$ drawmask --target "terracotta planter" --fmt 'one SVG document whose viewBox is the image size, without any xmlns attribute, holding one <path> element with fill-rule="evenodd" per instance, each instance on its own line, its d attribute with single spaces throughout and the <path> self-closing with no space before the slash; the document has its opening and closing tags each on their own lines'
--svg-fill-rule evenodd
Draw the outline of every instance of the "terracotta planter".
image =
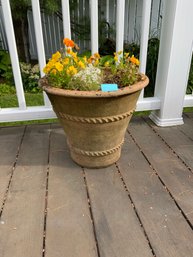
<svg viewBox="0 0 193 257">
<path fill-rule="evenodd" d="M 94 168 L 99 168 L 108 166 L 114 163 L 119 159 L 121 152 L 121 147 L 124 141 L 124 136 L 129 122 L 135 109 L 138 98 L 142 89 L 150 82 L 144 74 L 141 81 L 131 86 L 125 87 L 116 91 L 109 92 L 93 91 L 75 91 L 53 88 L 46 84 L 44 79 L 40 79 L 40 85 L 47 94 L 52 104 L 53 108 L 65 131 L 72 159 L 78 164 L 85 167 Z"/>
</svg>

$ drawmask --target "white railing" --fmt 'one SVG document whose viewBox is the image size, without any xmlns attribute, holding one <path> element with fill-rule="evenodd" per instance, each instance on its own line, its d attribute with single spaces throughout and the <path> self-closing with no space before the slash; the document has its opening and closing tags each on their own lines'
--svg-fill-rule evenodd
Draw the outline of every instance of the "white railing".
<svg viewBox="0 0 193 257">
<path fill-rule="evenodd" d="M 162 126 L 171 125 L 182 124 L 182 119 L 181 115 L 183 106 L 193 106 L 193 96 L 185 96 L 185 92 L 190 64 L 190 59 L 192 48 L 193 37 L 191 29 L 191 25 L 193 21 L 192 15 L 187 15 L 193 7 L 192 0 L 180 0 L 164 1 L 165 7 L 163 15 L 163 27 L 161 35 L 160 50 L 157 75 L 157 81 L 155 91 L 155 96 L 150 98 L 144 98 L 142 94 L 137 105 L 137 111 L 150 110 L 158 110 L 150 116 L 157 124 Z M 16 121 L 21 120 L 44 119 L 56 117 L 46 96 L 44 96 L 44 106 L 26 107 L 25 98 L 21 77 L 13 27 L 9 0 L 1 0 L 4 17 L 5 27 L 14 76 L 17 95 L 19 104 L 19 108 L 4 108 L 0 109 L 0 122 Z M 147 53 L 147 47 L 149 31 L 149 24 L 151 12 L 151 0 L 143 0 L 142 13 L 141 36 L 140 61 L 141 63 L 140 70 L 145 72 Z M 39 0 L 32 0 L 32 9 L 35 29 L 39 63 L 42 77 L 44 75 L 42 69 L 45 64 L 45 55 L 39 3 Z M 125 11 L 125 4 L 128 2 L 124 0 L 117 0 L 116 21 L 116 51 L 123 50 L 124 28 L 123 24 Z M 98 0 L 90 0 L 91 34 L 91 52 L 98 52 Z M 64 37 L 71 37 L 69 4 L 69 0 L 62 0 L 63 19 Z M 180 62 L 175 61 L 179 59 L 179 55 L 184 64 L 180 66 Z M 186 21 L 180 12 L 180 7 L 184 15 L 187 19 Z M 178 67 L 178 73 L 175 74 L 175 67 Z M 185 33 L 189 33 L 188 37 L 184 37 Z M 176 102 L 171 106 L 172 99 Z M 177 89 L 172 83 L 177 83 Z M 180 38 L 183 33 L 184 41 Z M 186 47 L 184 50 L 183 47 L 185 41 Z M 179 50 L 183 51 L 179 54 Z M 173 55 L 175 52 L 176 56 Z"/>
</svg>

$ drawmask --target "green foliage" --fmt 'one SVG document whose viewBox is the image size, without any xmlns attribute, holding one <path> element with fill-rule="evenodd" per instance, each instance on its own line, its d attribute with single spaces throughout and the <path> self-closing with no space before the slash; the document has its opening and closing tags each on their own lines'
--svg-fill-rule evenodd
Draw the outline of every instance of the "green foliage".
<svg viewBox="0 0 193 257">
<path fill-rule="evenodd" d="M 146 74 L 149 78 L 150 82 L 148 86 L 148 87 L 145 88 L 145 96 L 147 96 L 149 97 L 154 95 L 154 91 L 156 75 L 158 58 L 159 48 L 159 39 L 157 38 L 150 38 L 148 42 L 147 60 L 146 73 Z M 126 43 L 125 48 L 132 56 L 132 54 L 139 58 L 140 48 L 140 46 L 139 45 L 135 43 L 130 43 L 132 44 L 127 44 Z"/>
<path fill-rule="evenodd" d="M 13 77 L 11 64 L 10 57 L 8 51 L 4 50 L 0 50 L 0 77 L 3 77 L 7 82 L 12 83 L 13 83 Z"/>
<path fill-rule="evenodd" d="M 41 8 L 45 10 L 46 12 L 50 14 L 55 12 L 58 11 L 58 10 L 60 6 L 61 2 L 60 0 L 40 0 L 40 4 Z"/>
<path fill-rule="evenodd" d="M 8 51 L 4 50 L 0 50 L 0 74 L 1 74 L 7 70 L 7 66 L 11 65 L 11 63 Z"/>
<path fill-rule="evenodd" d="M 108 62 L 110 66 L 111 65 L 114 63 L 114 59 L 113 55 L 105 55 L 107 56 L 102 56 L 100 60 L 101 67 L 102 66 L 106 65 L 104 64 Z"/>
<path fill-rule="evenodd" d="M 124 46 L 125 51 L 130 53 L 130 55 L 133 55 L 137 57 L 135 58 L 139 58 L 140 48 L 140 46 L 138 44 L 134 43 L 125 43 Z"/>
<path fill-rule="evenodd" d="M 15 94 L 16 92 L 14 87 L 6 84 L 5 83 L 1 83 L 3 84 L 0 84 L 0 96 L 9 95 Z"/>
<path fill-rule="evenodd" d="M 31 93 L 25 93 L 25 97 L 27 106 L 40 106 L 44 105 L 43 96 L 43 94 L 41 93 L 35 93 L 37 94 Z M 6 94 L 8 95 L 4 95 L 0 96 L 0 106 L 1 108 L 18 107 L 18 102 L 16 94 Z"/>
<path fill-rule="evenodd" d="M 10 1 L 12 12 L 14 19 L 21 19 L 25 17 L 26 15 L 26 11 L 27 13 L 28 7 L 29 9 L 31 5 L 31 1 L 29 0 L 12 0 Z"/>
<path fill-rule="evenodd" d="M 146 88 L 145 92 L 147 96 L 153 96 L 154 94 L 155 81 L 156 77 L 157 67 L 158 58 L 159 50 L 159 39 L 157 38 L 153 38 L 149 39 L 148 45 L 147 60 L 146 73 L 149 78 L 150 82 L 148 87 Z"/>
<path fill-rule="evenodd" d="M 186 93 L 188 94 L 192 94 L 193 90 L 193 56 L 192 58 L 191 65 L 190 69 L 189 76 L 188 84 Z"/>
<path fill-rule="evenodd" d="M 11 6 L 13 15 L 15 19 L 22 19 L 25 17 L 28 10 L 29 9 L 31 9 L 31 0 L 11 0 Z M 40 0 L 40 4 L 41 8 L 45 10 L 47 13 L 51 13 L 55 12 L 59 9 L 60 3 L 60 1 L 58 0 Z"/>
<path fill-rule="evenodd" d="M 37 93 L 35 92 L 40 92 L 40 89 L 38 87 L 38 82 L 40 75 L 39 67 L 38 65 L 34 65 L 28 64 L 21 62 L 20 65 L 22 78 L 24 89 L 26 92 Z M 4 84 L 1 84 L 1 89 L 0 87 L 1 94 L 5 94 L 7 91 L 9 94 L 9 88 L 11 88 L 10 94 L 11 93 L 13 93 L 13 87 L 7 86 L 10 85 L 14 86 L 14 81 L 11 63 L 10 57 L 8 51 L 2 50 L 0 50 L 0 77 Z"/>
</svg>

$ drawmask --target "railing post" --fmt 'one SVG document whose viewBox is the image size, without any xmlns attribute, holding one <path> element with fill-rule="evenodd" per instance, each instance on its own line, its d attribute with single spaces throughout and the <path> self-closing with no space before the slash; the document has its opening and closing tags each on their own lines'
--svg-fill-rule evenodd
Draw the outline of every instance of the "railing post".
<svg viewBox="0 0 193 257">
<path fill-rule="evenodd" d="M 159 126 L 170 126 L 183 124 L 183 120 L 182 115 L 184 99 L 186 90 L 189 70 L 192 50 L 193 38 L 192 28 L 193 20 L 192 10 L 193 10 L 193 0 L 171 0 L 173 1 L 164 0 L 164 7 L 162 27 L 160 43 L 160 47 L 155 92 L 155 96 L 161 99 L 161 109 L 157 111 L 153 111 L 149 117 Z"/>
</svg>

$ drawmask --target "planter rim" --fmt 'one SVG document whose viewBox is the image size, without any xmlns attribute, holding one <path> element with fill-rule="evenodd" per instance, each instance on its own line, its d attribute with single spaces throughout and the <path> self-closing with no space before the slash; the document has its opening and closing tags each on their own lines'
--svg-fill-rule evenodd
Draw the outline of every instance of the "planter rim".
<svg viewBox="0 0 193 257">
<path fill-rule="evenodd" d="M 108 97 L 115 97 L 119 96 L 133 93 L 142 89 L 148 85 L 149 81 L 148 77 L 146 75 L 142 74 L 140 74 L 141 76 L 141 80 L 134 84 L 133 85 L 124 87 L 119 89 L 115 91 L 104 92 L 102 91 L 83 91 L 73 90 L 69 90 L 58 88 L 52 87 L 45 83 L 45 77 L 41 78 L 39 81 L 39 86 L 47 93 L 63 96 L 70 97 L 89 98 Z"/>
</svg>

